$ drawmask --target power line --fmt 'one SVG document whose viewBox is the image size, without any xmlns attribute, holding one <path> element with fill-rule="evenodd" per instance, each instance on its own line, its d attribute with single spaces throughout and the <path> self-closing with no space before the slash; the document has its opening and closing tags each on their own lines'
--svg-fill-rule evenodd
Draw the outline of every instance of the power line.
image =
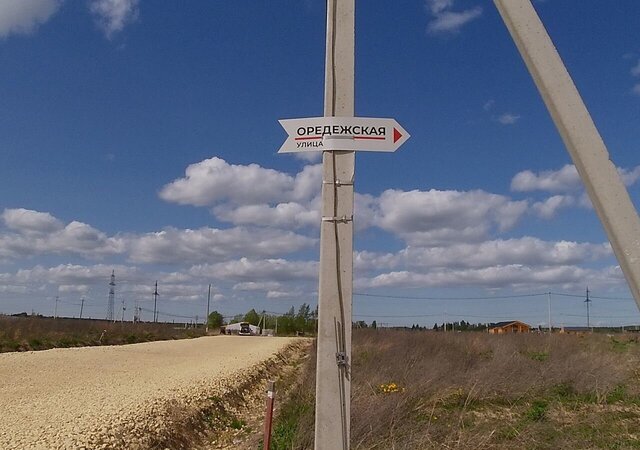
<svg viewBox="0 0 640 450">
<path fill-rule="evenodd" d="M 401 318 L 424 317 L 435 317 L 442 316 L 442 314 L 433 314 L 399 315 L 370 315 L 358 314 L 354 314 L 354 317 L 380 318 Z"/>
<path fill-rule="evenodd" d="M 182 315 L 163 312 L 156 309 L 155 312 L 156 316 L 156 320 L 157 322 L 157 317 L 161 316 L 160 315 L 177 318 L 194 319 L 196 315 L 188 316 Z M 140 307 L 139 309 L 142 311 L 154 313 L 154 310 Z"/>
<path fill-rule="evenodd" d="M 608 319 L 630 319 L 629 315 L 623 316 L 604 316 L 598 315 L 596 316 L 592 315 L 589 317 L 593 318 Z M 559 316 L 574 317 L 584 318 L 587 316 L 579 314 L 574 314 L 560 313 Z"/>
<path fill-rule="evenodd" d="M 521 294 L 494 296 L 480 296 L 458 297 L 444 297 L 422 296 L 410 296 L 388 295 L 365 293 L 360 293 L 354 292 L 353 295 L 363 297 L 385 298 L 419 300 L 481 300 L 500 299 L 523 298 L 544 296 L 548 294 L 547 292 L 541 293 Z"/>
<path fill-rule="evenodd" d="M 513 319 L 514 316 L 523 317 L 537 317 L 541 315 L 535 312 L 520 313 L 516 313 L 510 316 L 497 316 L 493 315 L 489 316 L 476 315 L 463 313 L 453 313 L 447 312 L 446 315 L 458 318 L 462 317 L 462 318 L 466 317 L 486 319 Z M 374 315 L 354 314 L 355 317 L 384 318 L 402 318 L 425 317 L 441 317 L 446 313 L 440 312 L 442 313 L 426 314 L 398 315 L 388 315 L 384 314 Z"/>
<path fill-rule="evenodd" d="M 412 296 L 390 295 L 355 292 L 352 295 L 362 297 L 384 298 L 397 299 L 420 300 L 481 300 L 504 299 L 538 297 L 544 296 L 550 294 L 554 296 L 580 298 L 584 298 L 584 294 L 572 294 L 550 291 L 552 292 L 545 292 L 522 294 L 491 296 Z M 590 295 L 590 299 L 609 300 L 625 300 L 632 301 L 635 299 L 628 297 L 611 297 Z"/>
<path fill-rule="evenodd" d="M 635 299 L 628 297 L 615 297 L 599 296 L 589 295 L 590 299 L 607 300 L 623 300 L 632 301 Z M 584 294 L 573 294 L 565 293 L 551 292 L 551 294 L 555 296 L 566 297 L 580 298 L 584 298 Z"/>
</svg>

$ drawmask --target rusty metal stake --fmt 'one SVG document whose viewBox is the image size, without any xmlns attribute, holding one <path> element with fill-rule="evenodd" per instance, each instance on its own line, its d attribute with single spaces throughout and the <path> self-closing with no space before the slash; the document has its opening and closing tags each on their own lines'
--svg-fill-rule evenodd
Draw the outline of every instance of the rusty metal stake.
<svg viewBox="0 0 640 450">
<path fill-rule="evenodd" d="M 270 449 L 273 414 L 274 403 L 275 395 L 275 381 L 267 381 L 267 393 L 266 408 L 264 430 L 264 435 L 263 440 L 264 444 L 263 449 L 268 450 Z"/>
</svg>

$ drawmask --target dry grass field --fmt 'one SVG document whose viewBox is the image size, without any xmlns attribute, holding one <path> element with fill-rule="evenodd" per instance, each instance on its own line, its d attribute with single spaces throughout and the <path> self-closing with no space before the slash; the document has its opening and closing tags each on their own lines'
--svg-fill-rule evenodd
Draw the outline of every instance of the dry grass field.
<svg viewBox="0 0 640 450">
<path fill-rule="evenodd" d="M 352 428 L 351 443 L 353 449 L 493 449 L 512 448 L 543 449 L 640 449 L 640 336 L 628 334 L 547 335 L 543 334 L 493 335 L 472 332 L 460 333 L 378 330 L 354 330 L 352 374 Z M 275 429 L 276 449 L 313 449 L 314 358 L 310 358 L 305 375 L 288 402 L 282 405 Z"/>
<path fill-rule="evenodd" d="M 17 317 L 0 315 L 0 353 L 5 352 L 39 350 L 73 347 L 104 345 L 115 345 L 174 339 L 198 337 L 204 335 L 204 329 L 186 329 L 172 324 L 160 323 L 150 323 L 112 322 L 101 320 L 41 317 L 37 316 Z"/>
</svg>

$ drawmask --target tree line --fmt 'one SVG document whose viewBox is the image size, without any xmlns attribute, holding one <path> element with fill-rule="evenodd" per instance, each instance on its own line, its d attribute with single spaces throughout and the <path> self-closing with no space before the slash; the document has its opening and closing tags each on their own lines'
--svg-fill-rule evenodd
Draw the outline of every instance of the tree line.
<svg viewBox="0 0 640 450">
<path fill-rule="evenodd" d="M 284 314 L 279 314 L 269 313 L 265 311 L 257 312 L 254 308 L 243 314 L 238 314 L 232 317 L 229 321 L 225 323 L 223 315 L 217 311 L 211 312 L 208 318 L 208 326 L 211 328 L 219 328 L 227 324 L 231 324 L 241 322 L 246 322 L 252 325 L 259 326 L 263 329 L 270 329 L 277 330 L 277 335 L 292 335 L 302 333 L 309 334 L 307 333 L 315 334 L 317 329 L 317 308 L 313 311 L 309 305 L 304 303 L 299 307 L 297 313 L 293 306 Z"/>
</svg>

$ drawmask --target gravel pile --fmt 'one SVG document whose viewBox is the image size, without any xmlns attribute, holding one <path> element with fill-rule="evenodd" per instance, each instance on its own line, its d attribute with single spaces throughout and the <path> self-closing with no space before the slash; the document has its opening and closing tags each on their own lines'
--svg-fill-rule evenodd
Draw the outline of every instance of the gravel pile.
<svg viewBox="0 0 640 450">
<path fill-rule="evenodd" d="M 0 449 L 128 449 L 145 448 L 159 436 L 167 435 L 173 424 L 171 418 L 172 411 L 181 410 L 175 406 L 196 404 L 208 397 L 222 394 L 250 367 L 273 356 L 295 340 L 290 338 L 216 336 L 186 340 L 154 342 L 121 346 L 56 349 L 38 352 L 0 354 Z"/>
</svg>

